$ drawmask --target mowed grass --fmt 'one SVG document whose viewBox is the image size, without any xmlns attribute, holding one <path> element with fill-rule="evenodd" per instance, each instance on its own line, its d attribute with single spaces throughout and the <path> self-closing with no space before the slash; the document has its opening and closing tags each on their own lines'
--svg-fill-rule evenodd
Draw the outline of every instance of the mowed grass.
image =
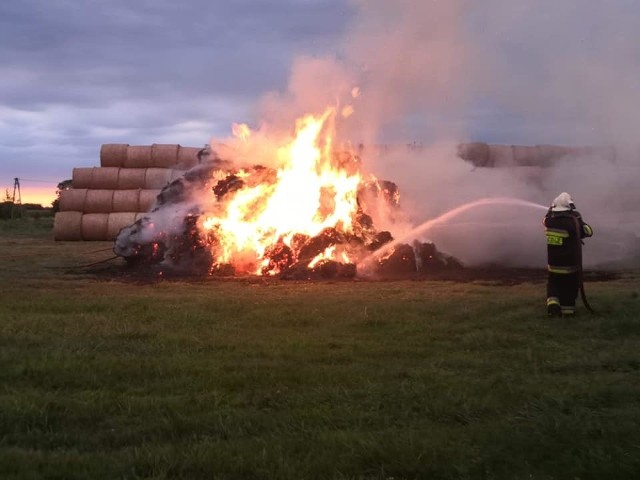
<svg viewBox="0 0 640 480">
<path fill-rule="evenodd" d="M 475 282 L 400 281 L 288 282 L 261 279 L 133 282 L 74 268 L 111 257 L 109 243 L 55 243 L 48 236 L 9 229 L 0 234 L 0 478 L 67 479 L 123 478 L 438 479 L 584 479 L 639 478 L 640 466 L 640 274 L 626 271 L 617 280 L 587 284 L 591 303 L 603 313 L 593 317 L 582 308 L 575 319 L 551 320 L 544 314 L 544 283 L 523 283 L 512 286 Z"/>
</svg>

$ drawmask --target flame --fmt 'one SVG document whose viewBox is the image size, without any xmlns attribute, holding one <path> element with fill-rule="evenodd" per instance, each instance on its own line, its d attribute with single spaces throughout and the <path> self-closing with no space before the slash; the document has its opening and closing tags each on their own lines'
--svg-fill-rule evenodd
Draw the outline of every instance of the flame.
<svg viewBox="0 0 640 480">
<path fill-rule="evenodd" d="M 233 136 L 242 140 L 246 141 L 251 135 L 251 131 L 247 124 L 241 123 L 243 124 L 232 123 L 232 132 Z"/>
<path fill-rule="evenodd" d="M 354 113 L 354 107 L 350 105 L 346 105 L 348 106 L 343 107 L 342 111 L 342 115 L 344 118 L 348 118 L 350 116 Z"/>
<path fill-rule="evenodd" d="M 352 233 L 354 216 L 358 210 L 357 191 L 362 178 L 358 170 L 335 154 L 333 143 L 333 123 L 336 113 L 335 108 L 329 108 L 320 116 L 307 115 L 296 122 L 296 134 L 288 143 L 277 149 L 278 168 L 270 181 L 263 181 L 269 173 L 242 170 L 236 173 L 240 187 L 224 196 L 213 212 L 209 212 L 201 221 L 201 228 L 216 238 L 212 248 L 216 264 L 230 263 L 238 273 L 264 273 L 271 260 L 265 254 L 279 247 L 283 256 L 299 236 L 313 237 L 332 227 L 342 234 Z M 344 261 L 349 256 L 330 245 L 322 253 L 307 261 L 306 266 L 312 267 L 322 260 Z M 234 135 L 247 140 L 250 132 L 247 126 L 234 124 Z M 276 268 L 266 273 L 277 274 Z"/>
</svg>

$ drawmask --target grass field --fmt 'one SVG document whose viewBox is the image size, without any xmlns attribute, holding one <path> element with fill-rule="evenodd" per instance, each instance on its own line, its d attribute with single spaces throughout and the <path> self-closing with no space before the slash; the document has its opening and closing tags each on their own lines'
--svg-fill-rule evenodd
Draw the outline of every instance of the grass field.
<svg viewBox="0 0 640 480">
<path fill-rule="evenodd" d="M 141 281 L 95 274 L 95 269 L 77 268 L 110 257 L 110 243 L 56 243 L 51 240 L 50 219 L 28 223 L 0 222 L 0 478 L 59 479 L 173 478 L 296 479 L 625 479 L 640 478 L 640 272 L 622 272 L 617 279 L 587 284 L 591 302 L 602 314 L 594 317 L 581 308 L 576 319 L 550 320 L 544 315 L 544 283 L 539 280 L 507 286 L 499 282 L 401 281 L 289 282 L 256 279 Z"/>
</svg>

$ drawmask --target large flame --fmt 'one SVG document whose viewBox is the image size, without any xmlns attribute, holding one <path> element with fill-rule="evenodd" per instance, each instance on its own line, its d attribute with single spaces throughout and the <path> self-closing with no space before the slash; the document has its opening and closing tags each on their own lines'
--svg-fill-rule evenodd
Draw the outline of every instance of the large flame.
<svg viewBox="0 0 640 480">
<path fill-rule="evenodd" d="M 274 270 L 264 271 L 269 259 L 264 255 L 277 244 L 290 247 L 298 236 L 314 237 L 327 228 L 334 228 L 341 233 L 352 233 L 354 215 L 358 212 L 357 191 L 362 178 L 354 162 L 342 162 L 333 145 L 333 123 L 336 113 L 335 108 L 329 108 L 320 116 L 307 115 L 297 121 L 295 137 L 287 144 L 277 149 L 278 167 L 274 175 L 261 175 L 258 181 L 253 179 L 257 174 L 246 169 L 237 172 L 239 188 L 223 198 L 214 210 L 201 219 L 201 228 L 216 238 L 212 245 L 215 264 L 232 264 L 236 272 L 249 273 L 278 273 Z M 312 266 L 322 259 L 330 259 L 346 262 L 348 258 L 343 250 L 331 246 L 310 261 L 308 266 Z M 245 140 L 249 139 L 250 133 L 246 125 L 234 127 L 234 134 Z"/>
</svg>

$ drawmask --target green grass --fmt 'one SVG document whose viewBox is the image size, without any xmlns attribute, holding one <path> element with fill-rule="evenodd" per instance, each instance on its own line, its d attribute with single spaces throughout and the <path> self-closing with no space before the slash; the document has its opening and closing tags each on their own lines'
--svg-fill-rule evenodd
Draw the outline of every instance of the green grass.
<svg viewBox="0 0 640 480">
<path fill-rule="evenodd" d="M 426 281 L 363 282 L 285 282 L 270 280 L 166 280 L 135 282 L 77 267 L 110 257 L 110 243 L 54 243 L 48 236 L 18 229 L 0 235 L 0 478 L 66 479 L 105 478 L 204 478 L 557 479 L 637 478 L 640 471 L 640 312 L 638 272 L 626 272 L 617 280 L 587 284 L 591 302 L 603 315 L 591 316 L 582 309 L 574 320 L 550 320 L 544 314 L 544 283 L 524 283 L 506 287 L 493 284 Z"/>
<path fill-rule="evenodd" d="M 11 219 L 0 219 L 0 235 L 13 235 L 17 236 L 44 237 L 52 238 L 52 230 L 54 217 L 43 214 L 41 216 L 38 212 L 38 216 L 25 216 L 21 218 Z"/>
</svg>

